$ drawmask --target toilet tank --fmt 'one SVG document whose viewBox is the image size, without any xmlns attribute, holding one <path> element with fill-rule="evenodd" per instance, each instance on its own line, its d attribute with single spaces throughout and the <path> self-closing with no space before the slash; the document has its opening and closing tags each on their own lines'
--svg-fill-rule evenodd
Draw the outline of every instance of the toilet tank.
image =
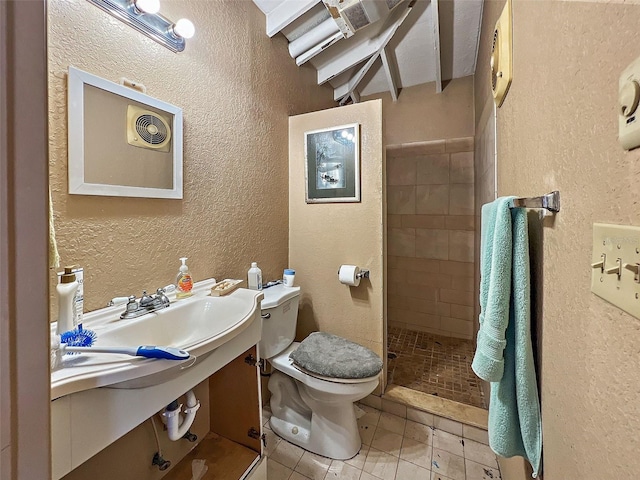
<svg viewBox="0 0 640 480">
<path fill-rule="evenodd" d="M 282 283 L 263 290 L 264 296 L 261 306 L 263 323 L 261 340 L 259 344 L 260 356 L 268 359 L 280 353 L 288 347 L 295 339 L 300 291 L 300 287 L 285 287 Z"/>
</svg>

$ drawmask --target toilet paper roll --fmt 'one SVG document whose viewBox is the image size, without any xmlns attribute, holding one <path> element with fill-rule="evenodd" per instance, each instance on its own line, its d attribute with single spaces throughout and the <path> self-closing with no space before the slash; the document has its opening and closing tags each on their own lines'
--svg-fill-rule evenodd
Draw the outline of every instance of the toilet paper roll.
<svg viewBox="0 0 640 480">
<path fill-rule="evenodd" d="M 358 286 L 361 280 L 357 276 L 360 272 L 359 266 L 349 265 L 341 265 L 339 271 L 339 281 L 343 284 L 351 286 Z"/>
</svg>

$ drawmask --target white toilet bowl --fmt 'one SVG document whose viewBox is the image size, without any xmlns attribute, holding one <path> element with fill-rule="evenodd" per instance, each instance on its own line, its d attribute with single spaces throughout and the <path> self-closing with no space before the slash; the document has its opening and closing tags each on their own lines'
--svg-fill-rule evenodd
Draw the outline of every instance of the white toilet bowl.
<svg viewBox="0 0 640 480">
<path fill-rule="evenodd" d="M 269 389 L 272 395 L 270 404 L 273 413 L 269 423 L 273 431 L 290 442 L 319 455 L 340 460 L 344 460 L 354 457 L 362 447 L 353 403 L 370 394 L 378 384 L 378 376 L 359 379 L 339 379 L 323 377 L 304 371 L 295 365 L 289 357 L 290 353 L 298 347 L 300 343 L 294 343 L 280 354 L 269 360 L 275 370 L 269 382 Z"/>
<path fill-rule="evenodd" d="M 262 303 L 263 330 L 259 350 L 261 356 L 270 362 L 274 370 L 269 381 L 268 388 L 272 395 L 270 402 L 272 413 L 270 424 L 273 431 L 284 439 L 309 451 L 333 459 L 344 460 L 354 457 L 362 447 L 353 403 L 370 394 L 377 387 L 379 373 L 382 368 L 382 361 L 375 353 L 359 345 L 340 337 L 318 332 L 310 334 L 301 344 L 293 342 L 295 336 L 300 292 L 299 287 L 286 287 L 278 285 L 264 290 L 265 297 Z M 289 357 L 293 351 L 296 363 Z"/>
</svg>

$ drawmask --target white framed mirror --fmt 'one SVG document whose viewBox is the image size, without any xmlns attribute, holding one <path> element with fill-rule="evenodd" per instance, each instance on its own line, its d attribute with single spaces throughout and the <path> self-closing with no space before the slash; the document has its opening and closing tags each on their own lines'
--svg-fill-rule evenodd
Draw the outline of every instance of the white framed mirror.
<svg viewBox="0 0 640 480">
<path fill-rule="evenodd" d="M 159 100 L 133 89 L 117 84 L 70 66 L 68 77 L 68 176 L 69 194 L 179 199 L 183 199 L 183 153 L 182 110 L 178 107 Z"/>
</svg>

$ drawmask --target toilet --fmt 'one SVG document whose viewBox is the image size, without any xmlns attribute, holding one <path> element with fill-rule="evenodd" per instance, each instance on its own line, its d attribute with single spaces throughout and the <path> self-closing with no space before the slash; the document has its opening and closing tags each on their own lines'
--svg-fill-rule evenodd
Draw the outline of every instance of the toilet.
<svg viewBox="0 0 640 480">
<path fill-rule="evenodd" d="M 362 447 L 353 403 L 372 393 L 378 384 L 378 376 L 382 368 L 382 360 L 371 350 L 337 336 L 319 332 L 314 332 L 301 342 L 294 342 L 300 294 L 300 288 L 277 285 L 265 290 L 261 308 L 263 321 L 262 336 L 259 344 L 260 356 L 268 360 L 273 369 L 268 385 L 271 396 L 270 404 L 272 412 L 270 427 L 280 437 L 311 452 L 333 459 L 344 460 L 354 457 Z"/>
</svg>

